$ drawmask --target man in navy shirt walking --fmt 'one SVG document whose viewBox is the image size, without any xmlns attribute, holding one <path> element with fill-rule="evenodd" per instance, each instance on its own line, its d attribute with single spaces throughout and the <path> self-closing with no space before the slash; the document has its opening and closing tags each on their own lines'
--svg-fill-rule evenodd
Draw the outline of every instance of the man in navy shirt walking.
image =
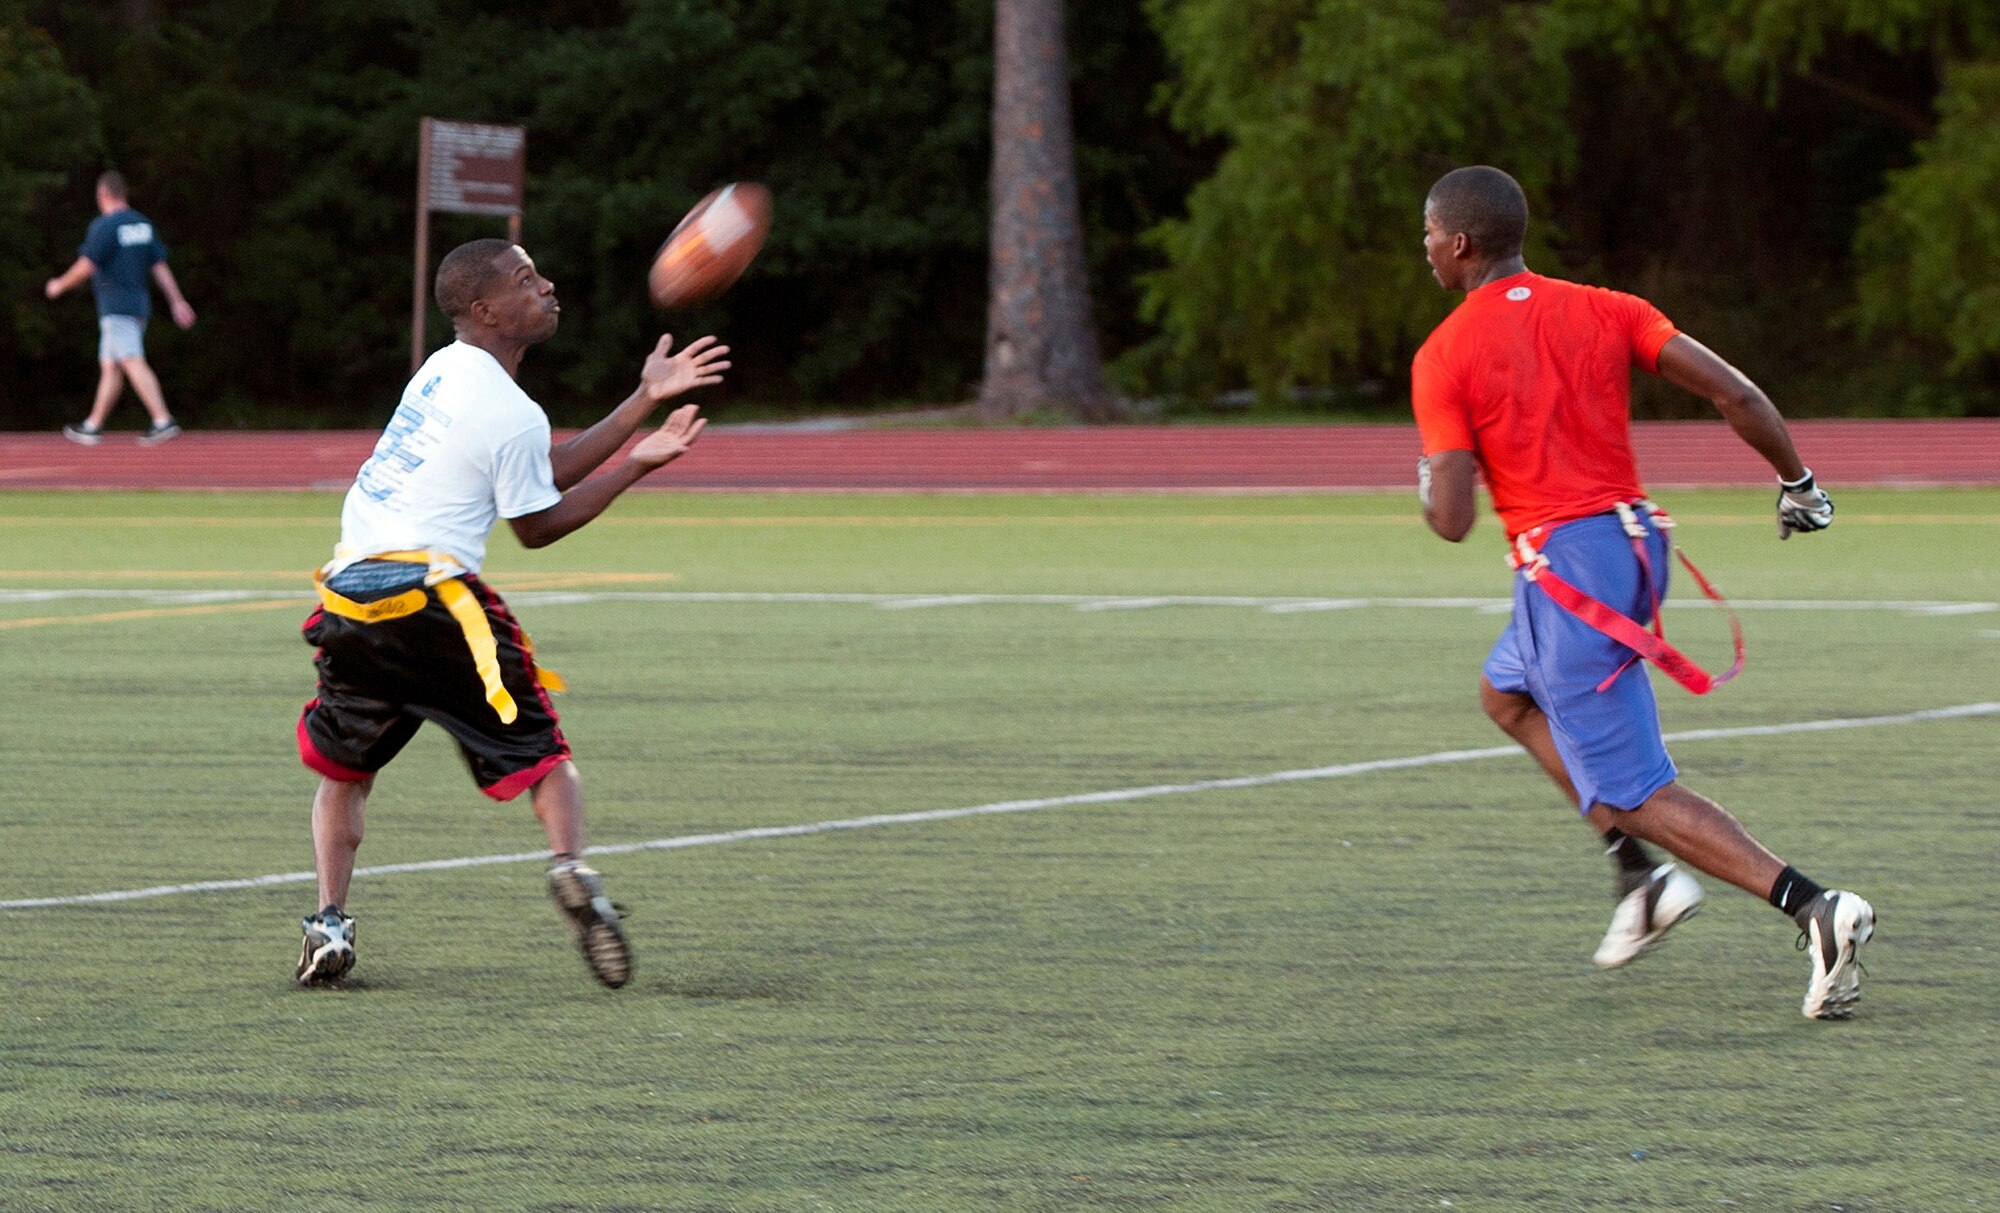
<svg viewBox="0 0 2000 1213">
<path fill-rule="evenodd" d="M 98 177 L 95 199 L 100 213 L 90 224 L 76 261 L 60 276 L 47 280 L 44 293 L 52 300 L 88 279 L 92 282 L 100 324 L 99 362 L 100 375 L 92 409 L 85 422 L 64 426 L 64 436 L 84 446 L 100 443 L 103 425 L 128 379 L 152 418 L 151 427 L 138 441 L 152 446 L 177 436 L 182 431 L 168 410 L 161 387 L 144 354 L 143 333 L 151 312 L 149 275 L 167 298 L 174 321 L 184 330 L 192 326 L 196 318 L 166 263 L 167 253 L 147 218 L 129 207 L 124 177 L 114 170 Z"/>
</svg>

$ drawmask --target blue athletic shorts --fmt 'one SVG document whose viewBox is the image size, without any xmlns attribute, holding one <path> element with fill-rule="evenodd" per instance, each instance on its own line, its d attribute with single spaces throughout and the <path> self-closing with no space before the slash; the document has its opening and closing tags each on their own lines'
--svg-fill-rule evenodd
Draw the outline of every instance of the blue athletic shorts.
<svg viewBox="0 0 2000 1213">
<path fill-rule="evenodd" d="M 99 360 L 105 362 L 115 362 L 144 356 L 143 335 L 147 322 L 144 318 L 122 315 L 106 315 L 100 317 L 100 335 Z"/>
<path fill-rule="evenodd" d="M 1560 607 L 1545 591 L 1516 572 L 1512 619 L 1488 656 L 1484 676 L 1498 691 L 1529 695 L 1548 717 L 1557 750 L 1585 811 L 1598 802 L 1619 810 L 1633 810 L 1678 775 L 1665 749 L 1655 696 L 1643 660 L 1632 661 L 1602 693 L 1598 685 L 1636 655 L 1633 650 L 1601 633 Z M 1653 603 L 1631 543 L 1615 513 L 1563 523 L 1549 535 L 1541 550 L 1557 574 L 1583 592 L 1643 624 L 1650 624 Z M 1649 523 L 1648 554 L 1661 596 L 1666 592 L 1669 541 Z"/>
</svg>

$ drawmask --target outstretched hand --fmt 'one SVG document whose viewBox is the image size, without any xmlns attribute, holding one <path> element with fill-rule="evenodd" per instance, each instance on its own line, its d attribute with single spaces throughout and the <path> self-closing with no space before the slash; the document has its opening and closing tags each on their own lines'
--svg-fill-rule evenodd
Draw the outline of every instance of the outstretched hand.
<svg viewBox="0 0 2000 1213">
<path fill-rule="evenodd" d="M 657 429 L 639 442 L 630 452 L 629 461 L 650 470 L 655 469 L 685 453 L 693 444 L 706 423 L 706 419 L 697 416 L 698 405 L 688 404 L 673 411 Z"/>
<path fill-rule="evenodd" d="M 726 359 L 731 347 L 718 344 L 714 336 L 705 336 L 690 343 L 676 355 L 669 355 L 672 339 L 671 334 L 663 334 L 642 367 L 640 391 L 650 401 L 657 403 L 700 387 L 710 386 L 722 382 L 722 373 L 733 365 Z"/>
</svg>

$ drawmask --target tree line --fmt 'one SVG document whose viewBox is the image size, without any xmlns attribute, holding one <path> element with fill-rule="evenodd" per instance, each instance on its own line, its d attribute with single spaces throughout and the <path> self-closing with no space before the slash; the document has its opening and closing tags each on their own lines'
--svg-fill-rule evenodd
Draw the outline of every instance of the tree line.
<svg viewBox="0 0 2000 1213">
<path fill-rule="evenodd" d="M 987 346 L 995 39 L 994 0 L 371 0 L 296 5 L 270 0 L 0 0 L 0 425 L 49 427 L 74 414 L 90 388 L 94 342 L 87 301 L 43 301 L 39 283 L 74 257 L 97 172 L 117 166 L 167 241 L 201 324 L 148 335 L 176 408 L 193 425 L 367 425 L 386 414 L 406 372 L 417 121 L 424 116 L 519 124 L 529 131 L 524 241 L 565 299 L 564 331 L 524 365 L 524 383 L 562 423 L 624 393 L 650 334 L 720 332 L 738 351 L 716 413 L 971 400 L 993 364 Z M 1533 267 L 1635 290 L 1764 382 L 1793 415 L 2000 413 L 2000 7 L 1978 0 L 1101 0 L 1066 5 L 1074 155 L 1092 325 L 1116 394 L 1199 411 L 1218 396 L 1331 415 L 1399 416 L 1410 351 L 1451 304 L 1424 275 L 1419 207 L 1431 179 L 1458 163 L 1498 163 L 1523 180 L 1537 211 Z M 769 244 L 742 284 L 706 309 L 661 317 L 644 298 L 645 259 L 686 207 L 717 184 L 742 178 L 770 184 L 779 210 Z M 438 215 L 433 247 L 503 230 L 495 220 Z M 1652 392 L 1641 407 L 1669 416 L 1687 403 Z"/>
</svg>

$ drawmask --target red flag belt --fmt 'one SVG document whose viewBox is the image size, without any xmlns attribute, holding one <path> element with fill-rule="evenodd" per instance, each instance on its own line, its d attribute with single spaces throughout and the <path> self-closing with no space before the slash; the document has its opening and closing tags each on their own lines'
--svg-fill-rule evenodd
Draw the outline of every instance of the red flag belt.
<svg viewBox="0 0 2000 1213">
<path fill-rule="evenodd" d="M 1745 647 L 1739 618 L 1724 597 L 1674 542 L 1673 551 L 1708 599 L 1722 607 L 1728 616 L 1734 647 L 1734 662 L 1721 675 L 1711 675 L 1666 640 L 1661 616 L 1662 598 L 1646 548 L 1647 529 L 1637 514 L 1642 508 L 1662 532 L 1676 525 L 1663 509 L 1644 499 L 1632 504 L 1620 503 L 1616 508 L 1642 570 L 1652 604 L 1651 630 L 1571 585 L 1554 572 L 1539 546 L 1554 528 L 1537 527 L 1518 536 L 1508 558 L 1510 564 L 1566 611 L 1601 633 L 1635 651 L 1633 655 L 1595 689 L 1602 693 L 1638 658 L 1650 661 L 1689 692 L 1701 696 L 1734 678 L 1744 667 Z"/>
</svg>

